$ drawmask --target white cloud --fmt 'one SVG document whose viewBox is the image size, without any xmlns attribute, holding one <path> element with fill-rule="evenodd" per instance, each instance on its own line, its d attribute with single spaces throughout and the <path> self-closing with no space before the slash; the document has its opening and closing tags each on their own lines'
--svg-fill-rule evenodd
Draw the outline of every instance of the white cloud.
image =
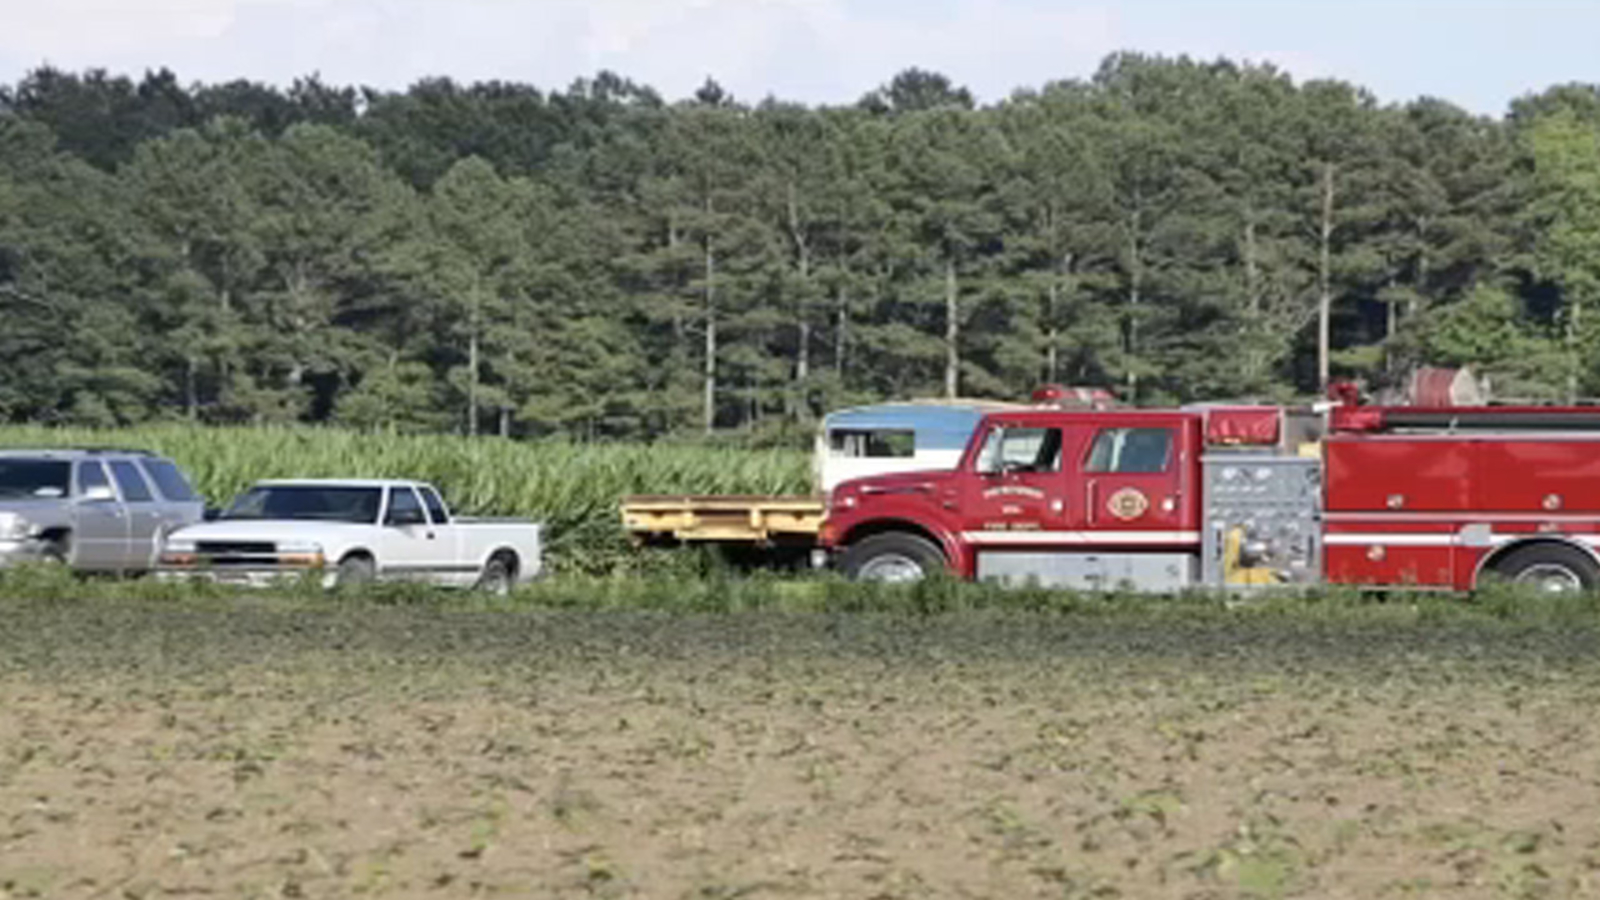
<svg viewBox="0 0 1600 900">
<path fill-rule="evenodd" d="M 1115 46 L 1115 20 L 1105 8 L 1092 3 L 1002 4 L 978 0 L 891 0 L 406 0 L 1 0 L 0 62 L 11 79 L 44 60 L 72 70 L 98 66 L 133 73 L 166 64 L 186 79 L 214 81 L 243 77 L 282 84 L 317 70 L 327 81 L 399 88 L 428 75 L 525 81 L 553 90 L 606 67 L 655 87 L 671 98 L 687 95 L 709 75 L 742 98 L 754 100 L 769 94 L 811 102 L 848 102 L 912 64 L 942 71 L 991 100 L 1017 86 L 1085 72 Z"/>
<path fill-rule="evenodd" d="M 26 0 L 4 0 L 0 7 L 0 52 L 9 57 L 29 54 L 42 59 L 82 60 L 85 66 L 98 57 L 109 57 L 185 41 L 213 39 L 226 32 L 235 18 L 237 3 L 233 0 L 91 0 L 51 0 L 37 3 Z"/>
</svg>

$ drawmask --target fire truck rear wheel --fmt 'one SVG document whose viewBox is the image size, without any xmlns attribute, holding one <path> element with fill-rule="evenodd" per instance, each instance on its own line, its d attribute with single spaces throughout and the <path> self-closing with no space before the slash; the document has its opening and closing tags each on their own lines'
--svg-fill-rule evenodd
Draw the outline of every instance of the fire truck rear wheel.
<svg viewBox="0 0 1600 900">
<path fill-rule="evenodd" d="M 1507 580 L 1515 584 L 1531 587 L 1543 593 L 1575 593 L 1595 590 L 1600 584 L 1600 567 L 1591 556 L 1574 547 L 1557 543 L 1543 543 L 1522 547 L 1512 551 L 1494 565 L 1494 570 Z"/>
<path fill-rule="evenodd" d="M 889 583 L 907 583 L 919 581 L 945 566 L 945 559 L 938 546 L 921 536 L 904 532 L 889 532 L 871 536 L 848 547 L 841 558 L 841 570 L 850 580 Z"/>
</svg>

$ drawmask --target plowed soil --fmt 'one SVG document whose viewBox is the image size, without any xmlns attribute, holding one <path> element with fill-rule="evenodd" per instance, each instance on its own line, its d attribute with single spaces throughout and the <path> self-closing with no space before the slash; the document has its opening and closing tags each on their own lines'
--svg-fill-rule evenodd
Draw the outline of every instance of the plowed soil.
<svg viewBox="0 0 1600 900">
<path fill-rule="evenodd" d="M 1401 620 L 1308 623 L 1278 616 L 876 616 L 477 612 L 379 608 L 286 609 L 245 602 L 15 605 L 0 621 L 0 897 L 459 897 L 463 896 L 740 897 L 1562 897 L 1600 894 L 1600 681 L 1594 629 Z"/>
</svg>

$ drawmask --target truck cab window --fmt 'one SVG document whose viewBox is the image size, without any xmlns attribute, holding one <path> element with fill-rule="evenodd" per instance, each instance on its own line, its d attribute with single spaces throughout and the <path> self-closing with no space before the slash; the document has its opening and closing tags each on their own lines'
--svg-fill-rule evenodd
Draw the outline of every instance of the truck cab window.
<svg viewBox="0 0 1600 900">
<path fill-rule="evenodd" d="M 434 525 L 445 525 L 450 523 L 446 508 L 441 499 L 434 489 L 429 487 L 424 487 L 420 491 L 423 500 Z"/>
<path fill-rule="evenodd" d="M 392 488 L 390 496 L 390 505 L 385 518 L 385 525 L 396 526 L 423 525 L 427 523 L 422 506 L 414 492 L 408 488 Z"/>
<path fill-rule="evenodd" d="M 1091 448 L 1085 471 L 1095 473 L 1148 474 L 1165 471 L 1169 461 L 1173 432 L 1167 428 L 1107 428 L 1099 432 Z"/>
<path fill-rule="evenodd" d="M 999 427 L 989 432 L 979 458 L 978 469 L 979 473 L 1016 472 L 1044 473 L 1059 471 L 1061 446 L 1061 431 L 1055 428 Z"/>
<path fill-rule="evenodd" d="M 915 454 L 915 433 L 910 430 L 887 429 L 869 430 L 836 429 L 829 431 L 829 446 L 833 455 L 851 458 L 909 458 Z"/>
</svg>

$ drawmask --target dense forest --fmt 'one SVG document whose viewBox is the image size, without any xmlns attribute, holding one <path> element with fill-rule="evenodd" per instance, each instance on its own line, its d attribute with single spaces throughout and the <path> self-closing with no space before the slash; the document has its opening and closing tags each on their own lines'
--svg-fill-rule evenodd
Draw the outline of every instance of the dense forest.
<svg viewBox="0 0 1600 900">
<path fill-rule="evenodd" d="M 1109 386 L 1134 403 L 1305 396 L 1331 377 L 1356 377 L 1378 391 L 1419 364 L 1474 364 L 1498 396 L 1555 399 L 1600 394 L 1600 308 L 1600 235 L 1600 88 L 1569 84 L 1518 100 L 1500 121 L 1430 99 L 1389 106 L 1346 82 L 1295 80 L 1271 67 L 1116 54 L 1091 79 L 1057 81 L 986 106 L 939 74 L 909 69 L 852 105 L 815 107 L 731 97 L 712 81 L 677 103 L 609 72 L 552 93 L 522 84 L 424 80 L 402 93 L 332 86 L 310 77 L 284 89 L 252 83 L 185 84 L 165 69 L 134 78 L 40 68 L 0 93 L 0 421 L 106 425 L 183 418 L 215 423 L 304 421 L 417 430 L 635 438 L 712 428 L 778 433 L 844 404 L 880 398 L 940 395 L 1020 397 L 1041 381 Z"/>
</svg>

